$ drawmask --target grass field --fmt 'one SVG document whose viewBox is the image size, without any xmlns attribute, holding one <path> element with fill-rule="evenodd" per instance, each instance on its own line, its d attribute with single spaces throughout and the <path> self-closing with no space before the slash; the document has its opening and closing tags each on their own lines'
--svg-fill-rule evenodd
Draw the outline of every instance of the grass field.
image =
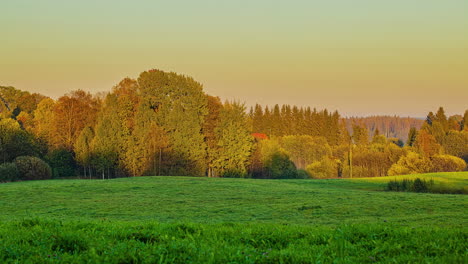
<svg viewBox="0 0 468 264">
<path fill-rule="evenodd" d="M 466 208 L 468 204 L 468 195 L 459 195 L 383 192 L 384 187 L 388 181 L 399 177 L 432 179 L 436 182 L 458 187 L 467 188 L 468 172 L 359 179 L 305 180 L 278 180 L 222 179 L 178 177 L 147 177 L 106 180 L 58 180 L 23 182 L 0 184 L 0 262 L 83 262 L 87 260 L 98 262 L 129 263 L 172 263 L 228 263 L 230 259 L 235 263 L 358 263 L 391 263 L 414 262 L 437 263 L 462 263 L 468 261 Z"/>
</svg>

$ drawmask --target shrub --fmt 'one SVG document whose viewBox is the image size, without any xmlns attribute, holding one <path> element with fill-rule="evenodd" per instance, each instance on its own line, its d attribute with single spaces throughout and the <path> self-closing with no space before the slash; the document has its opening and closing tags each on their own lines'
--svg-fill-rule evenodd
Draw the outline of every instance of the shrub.
<svg viewBox="0 0 468 264">
<path fill-rule="evenodd" d="M 408 174 L 423 173 L 431 172 L 433 168 L 430 160 L 422 155 L 414 152 L 408 152 L 407 155 L 400 157 L 397 163 L 393 164 L 388 171 L 388 175 L 391 176 Z"/>
<path fill-rule="evenodd" d="M 454 156 L 448 155 L 434 155 L 431 159 L 433 166 L 433 171 L 436 172 L 454 172 L 463 171 L 466 167 L 467 166 L 466 162 L 462 159 Z"/>
<path fill-rule="evenodd" d="M 412 188 L 411 190 L 415 192 L 428 192 L 428 185 L 426 181 L 424 180 L 419 179 L 421 178 L 416 178 L 413 183 Z"/>
<path fill-rule="evenodd" d="M 278 179 L 292 179 L 297 178 L 297 170 L 294 164 L 285 153 L 274 153 L 271 157 L 266 163 L 266 167 L 269 178 Z"/>
<path fill-rule="evenodd" d="M 16 165 L 13 163 L 2 163 L 4 164 L 0 164 L 0 182 L 6 182 L 18 180 L 18 171 Z"/>
<path fill-rule="evenodd" d="M 51 179 L 51 169 L 49 165 L 42 160 L 36 157 L 28 156 L 21 156 L 16 158 L 14 162 L 18 170 L 19 175 L 19 179 L 24 180 L 30 180 Z"/>
<path fill-rule="evenodd" d="M 412 187 L 412 181 L 408 179 L 404 179 L 400 181 L 398 181 L 396 180 L 388 182 L 386 189 L 388 191 L 410 191 Z"/>
<path fill-rule="evenodd" d="M 467 190 L 464 188 L 459 188 L 440 184 L 440 183 L 436 185 L 432 179 L 428 181 L 418 178 L 414 180 L 404 179 L 399 181 L 395 180 L 388 182 L 386 188 L 384 188 L 388 191 L 409 192 L 429 193 L 450 194 L 468 194 Z"/>
<path fill-rule="evenodd" d="M 299 169 L 298 171 L 297 169 L 297 178 L 300 179 L 306 179 L 310 178 L 310 176 L 306 170 Z"/>
<path fill-rule="evenodd" d="M 226 178 L 246 178 L 248 175 L 240 169 L 236 170 L 237 169 L 228 169 L 224 171 L 223 171 L 220 176 Z"/>
<path fill-rule="evenodd" d="M 320 161 L 314 162 L 311 164 L 307 166 L 306 170 L 312 178 L 319 178 L 317 179 L 326 178 L 330 178 L 337 177 L 338 173 L 338 165 L 336 161 L 331 159 L 327 157 L 326 157 Z"/>
</svg>

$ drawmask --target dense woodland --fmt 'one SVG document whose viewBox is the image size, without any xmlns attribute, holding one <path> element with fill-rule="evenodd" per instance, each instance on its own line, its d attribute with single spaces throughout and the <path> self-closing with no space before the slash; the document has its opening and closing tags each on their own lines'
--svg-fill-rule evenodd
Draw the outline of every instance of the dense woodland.
<svg viewBox="0 0 468 264">
<path fill-rule="evenodd" d="M 442 107 L 428 114 L 426 120 L 392 117 L 342 118 L 338 112 L 285 105 L 265 106 L 257 105 L 249 109 L 239 102 L 223 102 L 217 97 L 205 94 L 200 83 L 187 76 L 155 70 L 150 70 L 141 73 L 137 79 L 125 78 L 106 94 L 93 95 L 81 90 L 71 92 L 55 100 L 39 94 L 33 94 L 10 87 L 0 87 L 0 181 L 58 178 L 65 177 L 106 178 L 149 175 L 179 175 L 221 177 L 296 178 L 369 177 L 443 171 L 465 171 L 468 158 L 468 110 L 461 115 L 447 117 Z"/>
</svg>

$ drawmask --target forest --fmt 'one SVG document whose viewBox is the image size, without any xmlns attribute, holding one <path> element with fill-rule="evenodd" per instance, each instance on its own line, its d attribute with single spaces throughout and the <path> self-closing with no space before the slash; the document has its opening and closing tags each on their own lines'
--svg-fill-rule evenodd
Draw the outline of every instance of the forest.
<svg viewBox="0 0 468 264">
<path fill-rule="evenodd" d="M 425 120 L 384 116 L 343 118 L 338 112 L 305 107 L 285 105 L 263 106 L 258 104 L 250 108 L 237 101 L 225 101 L 205 93 L 202 84 L 190 77 L 160 70 L 149 70 L 141 73 L 137 79 L 124 78 L 107 93 L 91 94 L 82 90 L 73 91 L 55 100 L 46 96 L 0 85 L 0 182 L 71 177 L 90 178 L 109 178 L 151 175 L 262 178 L 352 178 L 466 170 L 468 158 L 468 110 L 458 115 L 446 116 L 443 106 L 428 114 Z"/>
</svg>

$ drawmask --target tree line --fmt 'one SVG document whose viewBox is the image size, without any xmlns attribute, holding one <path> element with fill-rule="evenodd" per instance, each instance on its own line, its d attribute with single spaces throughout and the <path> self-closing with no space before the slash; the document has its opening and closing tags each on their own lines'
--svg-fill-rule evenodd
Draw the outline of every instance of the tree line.
<svg viewBox="0 0 468 264">
<path fill-rule="evenodd" d="M 346 118 L 346 125 L 349 131 L 352 131 L 352 125 L 355 123 L 363 124 L 368 130 L 370 138 L 373 136 L 377 129 L 380 133 L 388 138 L 396 138 L 406 142 L 408 138 L 408 133 L 411 128 L 415 128 L 419 130 L 425 122 L 424 119 L 420 119 L 408 117 L 388 116 L 371 116 L 367 117 L 352 117 Z"/>
<path fill-rule="evenodd" d="M 343 119 L 338 112 L 285 105 L 272 107 L 257 105 L 247 110 L 244 104 L 234 101 L 223 102 L 217 97 L 204 94 L 202 85 L 190 77 L 160 70 L 149 70 L 141 73 L 137 79 L 125 78 L 108 92 L 94 95 L 81 90 L 73 91 L 55 100 L 39 94 L 33 94 L 10 87 L 0 87 L 0 181 L 40 179 L 76 176 L 90 178 L 106 178 L 149 175 L 179 175 L 221 177 L 298 178 L 369 177 L 435 171 L 459 171 L 465 169 L 468 158 L 468 110 L 462 115 L 447 117 L 441 107 L 435 114 L 430 113 L 422 125 L 407 118 L 403 125 L 393 126 L 409 130 L 405 144 L 402 139 L 389 137 L 389 131 L 380 132 L 380 123 L 390 124 L 386 118 L 361 119 Z"/>
</svg>

